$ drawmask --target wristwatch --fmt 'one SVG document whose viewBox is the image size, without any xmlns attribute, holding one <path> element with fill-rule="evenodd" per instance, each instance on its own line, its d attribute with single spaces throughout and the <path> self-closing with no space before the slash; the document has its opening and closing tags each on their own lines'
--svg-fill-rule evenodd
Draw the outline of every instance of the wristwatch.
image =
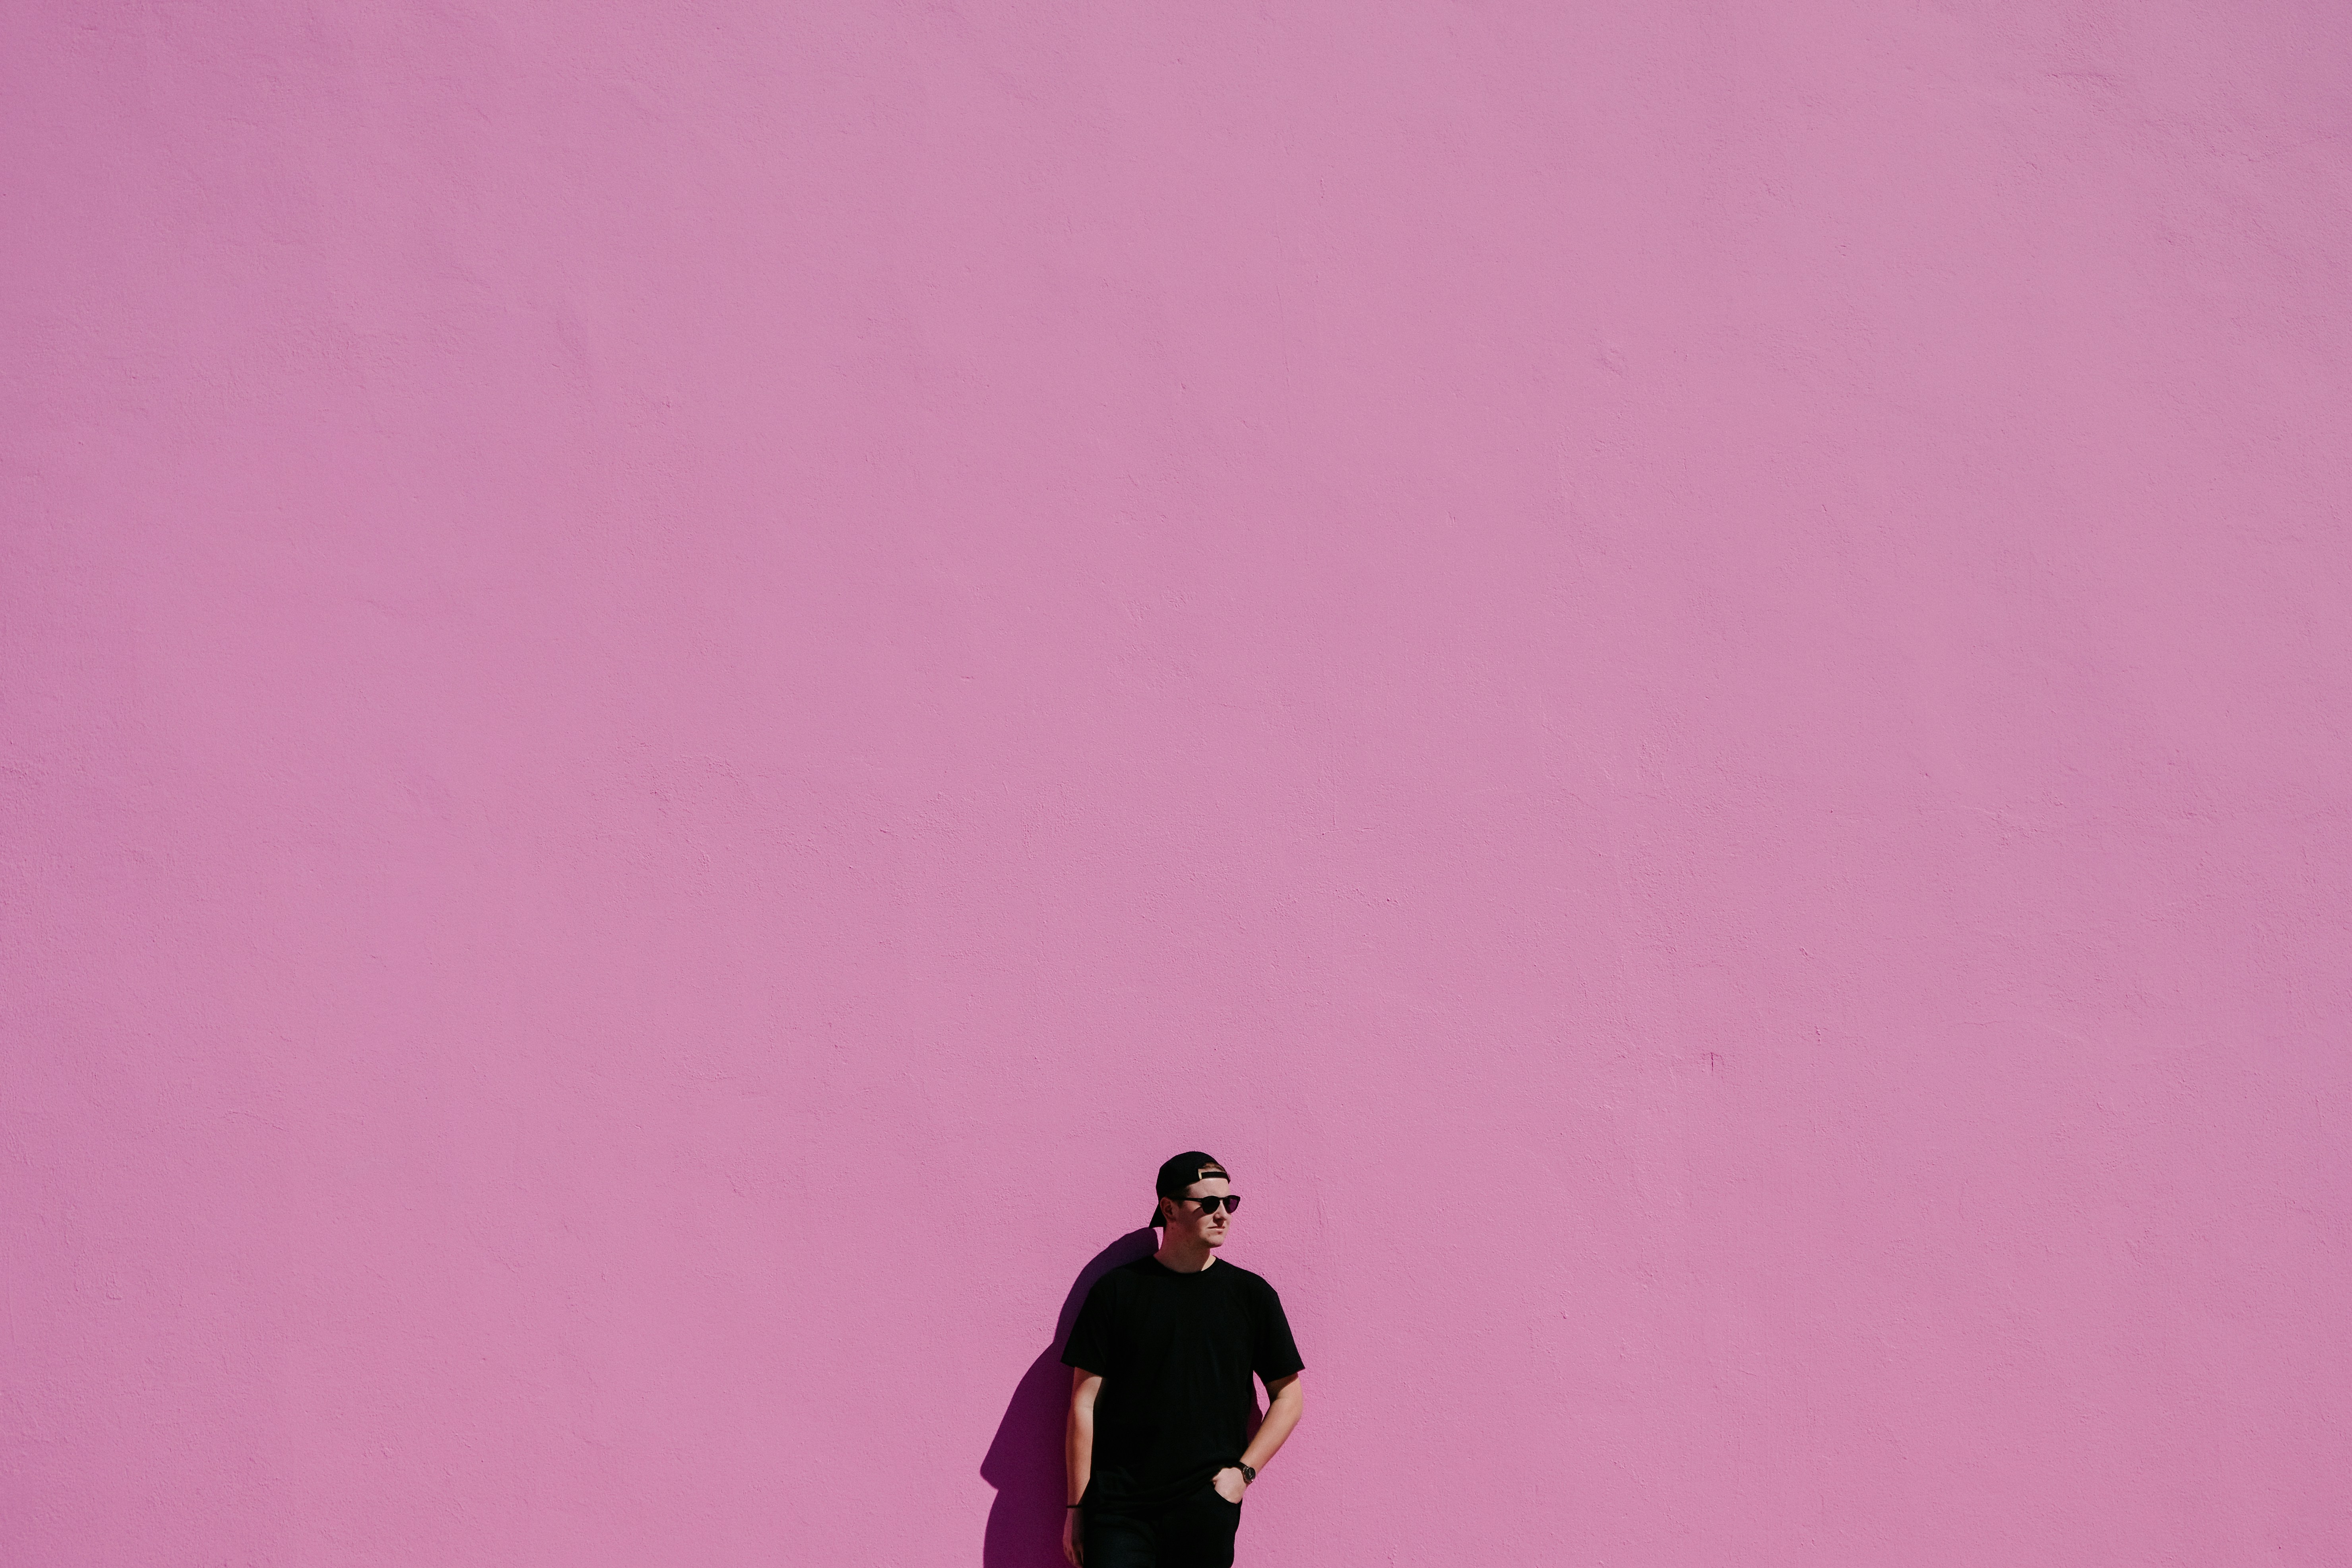
<svg viewBox="0 0 2352 1568">
<path fill-rule="evenodd" d="M 1257 1472 L 1255 1468 L 1244 1462 L 1237 1459 L 1234 1463 L 1235 1467 L 1241 1470 L 1244 1477 L 1245 1485 L 1249 1484 L 1254 1482 Z"/>
</svg>

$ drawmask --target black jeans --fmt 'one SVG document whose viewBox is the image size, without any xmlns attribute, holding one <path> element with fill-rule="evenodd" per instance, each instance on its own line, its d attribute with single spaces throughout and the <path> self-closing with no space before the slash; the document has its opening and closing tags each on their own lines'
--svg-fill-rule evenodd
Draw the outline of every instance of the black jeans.
<svg viewBox="0 0 2352 1568">
<path fill-rule="evenodd" d="M 1211 1485 L 1174 1503 L 1142 1510 L 1116 1504 L 1087 1507 L 1080 1511 L 1085 1568 L 1231 1568 L 1242 1504 L 1224 1500 Z"/>
</svg>

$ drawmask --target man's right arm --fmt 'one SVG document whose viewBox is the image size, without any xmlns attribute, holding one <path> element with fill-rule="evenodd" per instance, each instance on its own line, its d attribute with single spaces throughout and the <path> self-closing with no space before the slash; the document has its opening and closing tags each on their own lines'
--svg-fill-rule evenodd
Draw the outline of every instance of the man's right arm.
<svg viewBox="0 0 2352 1568">
<path fill-rule="evenodd" d="M 1075 1504 L 1083 1497 L 1090 1479 L 1094 1427 L 1094 1409 L 1102 1381 L 1101 1375 L 1078 1366 L 1073 1369 L 1072 1394 L 1066 1433 L 1066 1502 Z M 1066 1508 L 1063 1543 L 1066 1559 L 1074 1565 L 1083 1564 L 1083 1551 L 1076 1508 Z"/>
</svg>

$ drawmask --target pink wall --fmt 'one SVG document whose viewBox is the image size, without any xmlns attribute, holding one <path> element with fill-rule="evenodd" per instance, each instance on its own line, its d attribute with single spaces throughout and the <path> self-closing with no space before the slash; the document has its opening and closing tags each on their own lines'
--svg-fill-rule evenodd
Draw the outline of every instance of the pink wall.
<svg viewBox="0 0 2352 1568">
<path fill-rule="evenodd" d="M 1308 1364 L 1309 1418 L 1250 1505 L 1244 1562 L 1313 1566 L 2326 1563 L 2350 1560 L 2352 703 L 2349 10 L 2315 4 L 1596 5 L 160 5 L 12 6 L 4 37 L 5 990 L 0 1516 L 24 1564 L 1036 1565 L 1057 1525 L 1052 1342 L 1073 1280 L 1145 1212 L 1152 1164 L 1190 1144 L 1225 1157 L 1252 1200 L 1233 1255 L 1284 1289 Z"/>
</svg>

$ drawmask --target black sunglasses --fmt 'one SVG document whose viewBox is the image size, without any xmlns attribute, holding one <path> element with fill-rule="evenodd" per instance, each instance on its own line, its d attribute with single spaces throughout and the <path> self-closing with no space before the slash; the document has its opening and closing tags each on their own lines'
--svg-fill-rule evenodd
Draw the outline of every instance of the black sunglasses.
<svg viewBox="0 0 2352 1568">
<path fill-rule="evenodd" d="M 1227 1213 L 1237 1212 L 1240 1198 L 1238 1194 L 1230 1194 L 1202 1198 L 1189 1198 L 1177 1201 L 1198 1204 L 1203 1214 L 1214 1213 L 1221 1204 Z"/>
</svg>

